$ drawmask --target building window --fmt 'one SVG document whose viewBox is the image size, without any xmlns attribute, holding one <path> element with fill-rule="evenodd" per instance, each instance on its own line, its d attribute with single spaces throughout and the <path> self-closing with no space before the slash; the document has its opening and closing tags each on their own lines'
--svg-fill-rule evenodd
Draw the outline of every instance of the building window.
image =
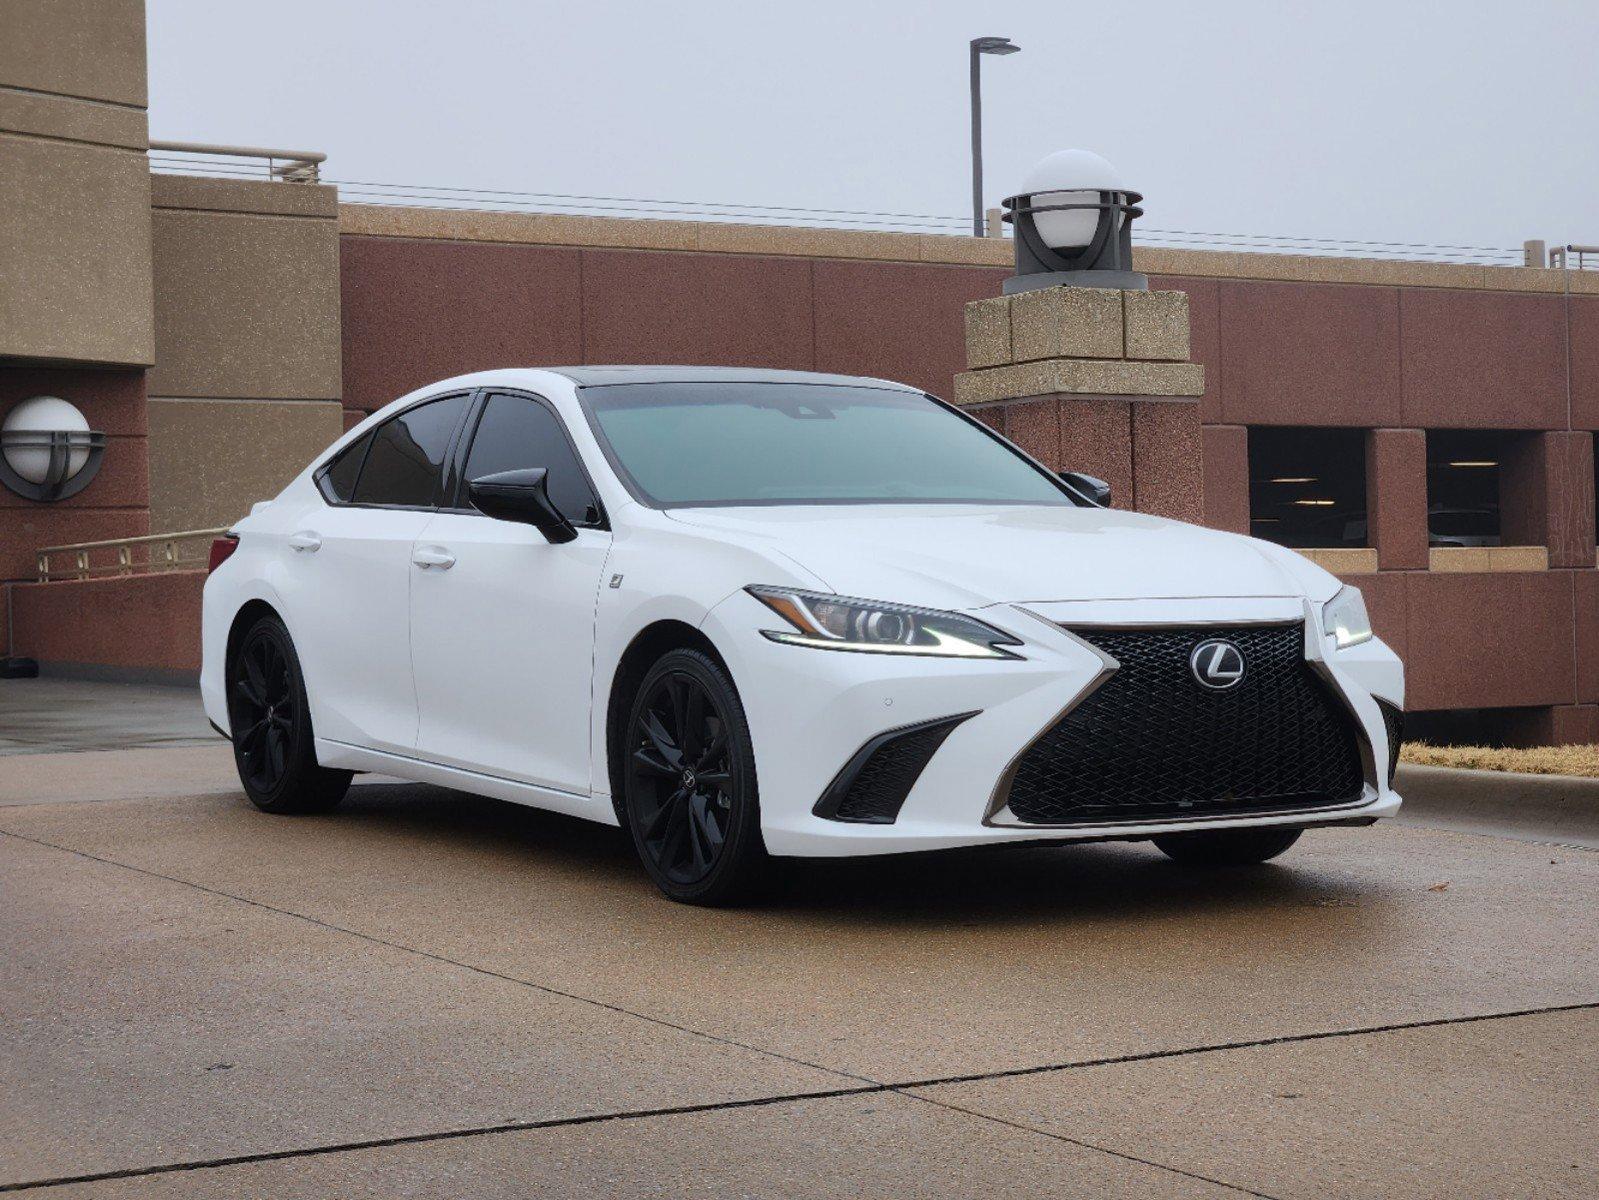
<svg viewBox="0 0 1599 1200">
<path fill-rule="evenodd" d="M 1365 547 L 1368 543 L 1364 433 L 1363 429 L 1251 427 L 1249 437 L 1251 533 L 1255 536 L 1291 547 Z"/>
<path fill-rule="evenodd" d="M 1517 435 L 1491 431 L 1467 430 L 1431 430 L 1426 433 L 1429 543 L 1432 547 L 1501 545 L 1501 469 Z"/>
</svg>

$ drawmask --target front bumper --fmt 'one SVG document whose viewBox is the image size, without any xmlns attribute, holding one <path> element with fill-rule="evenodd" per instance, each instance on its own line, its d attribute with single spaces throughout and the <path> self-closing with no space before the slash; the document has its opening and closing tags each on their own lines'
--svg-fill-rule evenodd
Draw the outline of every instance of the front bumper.
<svg viewBox="0 0 1599 1200">
<path fill-rule="evenodd" d="M 1401 800 L 1388 785 L 1388 744 L 1379 700 L 1402 707 L 1403 669 L 1396 655 L 1377 639 L 1339 652 L 1331 649 L 1314 606 L 1295 598 L 1183 600 L 996 605 L 972 614 L 1022 639 L 1021 660 L 915 658 L 820 650 L 775 643 L 759 633 L 773 622 L 763 605 L 739 592 L 708 614 L 704 629 L 727 659 L 749 720 L 760 782 L 763 832 L 770 853 L 788 856 L 844 856 L 908 852 L 1005 842 L 1125 839 L 1193 829 L 1363 822 L 1397 812 Z M 1052 826 L 1017 822 L 1003 805 L 1002 785 L 1019 757 L 1103 676 L 1104 659 L 1062 626 L 1091 624 L 1129 626 L 1261 624 L 1305 621 L 1307 658 L 1353 715 L 1361 733 L 1365 786 L 1359 798 L 1341 806 L 1151 821 Z M 915 781 L 891 825 L 846 823 L 813 812 L 841 769 L 869 740 L 885 731 L 973 712 L 950 731 Z"/>
</svg>

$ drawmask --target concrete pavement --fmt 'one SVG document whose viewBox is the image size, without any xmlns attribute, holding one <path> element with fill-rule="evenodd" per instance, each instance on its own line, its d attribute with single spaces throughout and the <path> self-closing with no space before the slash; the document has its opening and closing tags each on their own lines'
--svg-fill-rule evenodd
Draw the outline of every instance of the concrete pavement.
<svg viewBox="0 0 1599 1200">
<path fill-rule="evenodd" d="M 371 781 L 328 817 L 276 818 L 257 813 L 238 795 L 224 745 L 0 757 L 0 1187 L 60 1196 L 774 1196 L 1591 1196 L 1599 1193 L 1599 935 L 1599 857 L 1588 850 L 1410 824 L 1311 833 L 1277 866 L 1239 873 L 1189 874 L 1141 846 L 1088 846 L 822 864 L 786 871 L 765 906 L 731 913 L 677 908 L 653 893 L 618 832 L 433 788 Z"/>
<path fill-rule="evenodd" d="M 45 676 L 37 679 L 0 680 L 0 755 L 66 752 L 96 749 L 213 744 L 216 738 L 199 706 L 197 688 Z"/>
</svg>

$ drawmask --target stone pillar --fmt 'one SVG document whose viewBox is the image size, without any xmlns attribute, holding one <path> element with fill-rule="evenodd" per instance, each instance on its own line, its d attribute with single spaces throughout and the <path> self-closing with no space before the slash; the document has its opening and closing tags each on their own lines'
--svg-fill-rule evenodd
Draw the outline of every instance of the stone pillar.
<svg viewBox="0 0 1599 1200">
<path fill-rule="evenodd" d="M 1366 481 L 1369 545 L 1376 549 L 1379 570 L 1427 569 L 1429 562 L 1428 493 L 1425 431 L 1410 429 L 1375 429 L 1368 432 L 1366 443 Z"/>
<path fill-rule="evenodd" d="M 227 525 L 275 494 L 343 430 L 337 189 L 324 185 L 159 174 L 152 181 L 157 362 L 148 377 L 150 522 L 156 533 Z"/>
<path fill-rule="evenodd" d="M 1595 565 L 1593 435 L 1585 431 L 1536 432 L 1514 440 L 1500 467 L 1501 538 L 1504 545 L 1543 545 L 1549 549 L 1549 566 L 1559 568 L 1586 568 Z"/>
<path fill-rule="evenodd" d="M 1204 523 L 1209 527 L 1242 534 L 1251 533 L 1248 427 L 1239 425 L 1209 425 L 1202 428 L 1204 480 Z"/>
<path fill-rule="evenodd" d="M 100 470 L 84 491 L 60 503 L 25 499 L 0 485 L 0 581 L 34 578 L 36 551 L 45 546 L 137 536 L 149 533 L 144 368 L 154 360 L 144 0 L 98 0 L 88 4 L 50 0 L 3 0 L 0 4 L 0 422 L 17 403 L 40 394 L 56 395 L 76 406 L 107 442 Z"/>
<path fill-rule="evenodd" d="M 0 224 L 0 358 L 64 365 L 140 367 L 153 363 L 152 275 L 144 0 L 65 4 L 57 0 L 9 0 L 0 7 Z"/>
<path fill-rule="evenodd" d="M 1185 293 L 1058 287 L 971 302 L 966 306 L 968 370 L 955 378 L 955 402 L 967 406 L 1053 470 L 1074 469 L 1104 478 L 1113 488 L 1113 505 L 1197 522 L 1204 519 L 1202 452 L 1198 400 L 1203 391 L 1203 367 L 1190 362 L 1188 301 Z"/>
</svg>

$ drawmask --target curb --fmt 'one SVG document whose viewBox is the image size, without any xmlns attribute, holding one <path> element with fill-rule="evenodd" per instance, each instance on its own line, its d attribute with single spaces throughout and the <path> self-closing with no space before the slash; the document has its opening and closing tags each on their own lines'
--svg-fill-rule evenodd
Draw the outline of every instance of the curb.
<svg viewBox="0 0 1599 1200">
<path fill-rule="evenodd" d="M 1399 820 L 1468 832 L 1478 832 L 1599 849 L 1599 779 L 1400 764 L 1395 787 L 1404 800 Z"/>
</svg>

